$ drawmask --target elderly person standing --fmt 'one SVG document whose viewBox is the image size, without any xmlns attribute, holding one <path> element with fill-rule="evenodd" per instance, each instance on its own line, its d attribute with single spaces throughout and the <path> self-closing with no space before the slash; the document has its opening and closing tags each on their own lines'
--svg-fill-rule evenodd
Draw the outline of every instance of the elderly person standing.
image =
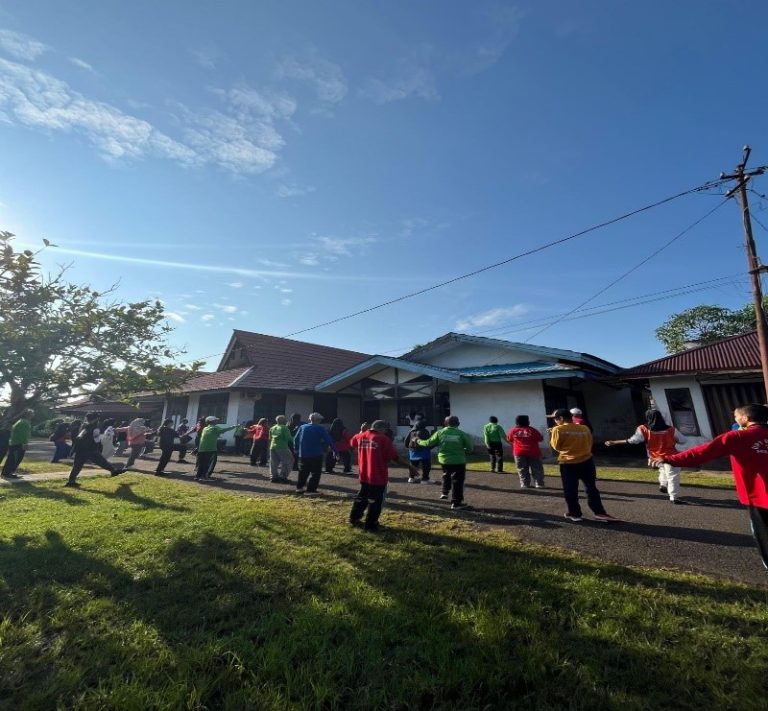
<svg viewBox="0 0 768 711">
<path fill-rule="evenodd" d="M 421 447 L 438 447 L 438 460 L 443 469 L 442 490 L 440 499 L 447 500 L 450 494 L 452 498 L 451 508 L 455 510 L 465 509 L 469 506 L 464 501 L 464 490 L 467 456 L 473 452 L 473 443 L 470 436 L 459 429 L 460 422 L 457 416 L 452 415 L 445 419 L 443 428 L 437 431 L 427 439 L 417 439 L 416 444 Z"/>
<path fill-rule="evenodd" d="M 127 461 L 125 467 L 127 469 L 131 468 L 143 450 L 146 444 L 146 437 L 147 433 L 152 432 L 151 428 L 146 426 L 143 418 L 136 418 L 126 427 L 116 428 L 116 432 L 125 432 L 127 436 L 127 442 L 130 449 L 131 450 Z"/>
<path fill-rule="evenodd" d="M 24 457 L 31 436 L 32 430 L 31 419 L 34 413 L 32 409 L 28 409 L 23 411 L 12 427 L 10 433 L 8 448 L 6 459 L 0 474 L 3 478 L 18 478 L 16 472 Z"/>
<path fill-rule="evenodd" d="M 276 419 L 276 424 L 269 430 L 270 444 L 270 465 L 271 481 L 276 483 L 287 482 L 294 460 L 293 438 L 287 424 L 287 418 L 283 415 L 278 415 Z"/>
<path fill-rule="evenodd" d="M 321 424 L 324 417 L 318 413 L 314 412 L 309 415 L 309 423 L 301 425 L 298 429 L 294 438 L 294 445 L 298 458 L 299 471 L 296 492 L 309 495 L 316 495 L 323 467 L 324 454 L 329 450 L 335 451 L 333 442 L 329 434 Z"/>
</svg>

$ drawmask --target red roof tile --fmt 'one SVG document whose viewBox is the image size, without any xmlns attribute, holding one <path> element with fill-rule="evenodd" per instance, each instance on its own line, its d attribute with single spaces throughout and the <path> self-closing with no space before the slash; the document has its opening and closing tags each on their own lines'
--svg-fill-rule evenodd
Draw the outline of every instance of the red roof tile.
<svg viewBox="0 0 768 711">
<path fill-rule="evenodd" d="M 210 373 L 190 379 L 181 387 L 181 392 L 193 392 L 224 389 L 231 387 L 240 377 L 250 369 L 250 365 L 237 368 Z"/>
<path fill-rule="evenodd" d="M 688 373 L 729 371 L 760 370 L 761 364 L 756 332 L 749 333 L 731 337 L 712 344 L 701 346 L 630 368 L 617 375 L 622 378 L 637 378 Z"/>
</svg>

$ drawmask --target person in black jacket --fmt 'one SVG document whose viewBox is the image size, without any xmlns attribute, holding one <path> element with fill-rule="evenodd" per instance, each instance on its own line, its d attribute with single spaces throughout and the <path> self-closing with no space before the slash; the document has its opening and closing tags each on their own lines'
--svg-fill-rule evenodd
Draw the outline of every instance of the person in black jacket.
<svg viewBox="0 0 768 711">
<path fill-rule="evenodd" d="M 100 434 L 98 418 L 98 413 L 90 412 L 86 416 L 85 422 L 81 427 L 78 433 L 72 437 L 73 455 L 73 464 L 66 486 L 73 487 L 80 486 L 76 479 L 86 462 L 92 463 L 110 472 L 112 477 L 124 472 L 126 467 L 113 464 L 106 460 L 100 452 L 98 447 L 100 439 Z"/>
<path fill-rule="evenodd" d="M 165 419 L 158 431 L 159 446 L 161 451 L 161 455 L 155 473 L 156 475 L 160 476 L 164 474 L 164 469 L 170 460 L 174 449 L 174 443 L 177 433 L 173 426 L 173 419 Z"/>
</svg>

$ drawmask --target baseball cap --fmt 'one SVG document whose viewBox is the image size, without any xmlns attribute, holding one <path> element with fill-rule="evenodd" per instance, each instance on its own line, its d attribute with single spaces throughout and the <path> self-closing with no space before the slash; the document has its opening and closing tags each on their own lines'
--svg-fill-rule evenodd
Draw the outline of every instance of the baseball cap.
<svg viewBox="0 0 768 711">
<path fill-rule="evenodd" d="M 214 416 L 209 416 L 205 418 L 205 422 L 217 422 L 218 420 L 218 418 Z"/>
<path fill-rule="evenodd" d="M 568 409 L 564 408 L 558 408 L 551 413 L 545 417 L 554 419 L 558 418 L 563 418 L 570 419 L 572 413 Z"/>
<path fill-rule="evenodd" d="M 581 409 L 577 408 L 573 408 L 569 410 L 572 415 L 581 415 L 583 414 Z"/>
</svg>

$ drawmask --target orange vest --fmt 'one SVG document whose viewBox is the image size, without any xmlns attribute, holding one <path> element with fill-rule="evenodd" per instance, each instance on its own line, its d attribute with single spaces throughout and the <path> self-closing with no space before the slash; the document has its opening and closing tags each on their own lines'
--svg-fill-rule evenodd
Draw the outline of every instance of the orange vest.
<svg viewBox="0 0 768 711">
<path fill-rule="evenodd" d="M 677 454 L 675 439 L 675 427 L 670 427 L 663 431 L 650 431 L 645 425 L 641 425 L 640 430 L 645 440 L 649 459 L 658 459 L 668 455 Z"/>
</svg>

